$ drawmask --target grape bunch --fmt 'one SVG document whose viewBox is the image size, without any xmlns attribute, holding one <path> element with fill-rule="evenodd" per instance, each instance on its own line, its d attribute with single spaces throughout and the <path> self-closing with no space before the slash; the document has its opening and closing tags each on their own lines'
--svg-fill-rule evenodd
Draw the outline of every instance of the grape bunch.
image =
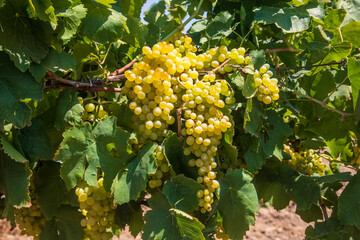
<svg viewBox="0 0 360 240">
<path fill-rule="evenodd" d="M 168 164 L 166 160 L 164 155 L 162 146 L 160 145 L 159 144 L 156 148 L 154 153 L 156 160 L 157 169 L 154 175 L 151 176 L 151 180 L 149 182 L 149 186 L 150 188 L 154 188 L 162 186 L 163 182 L 162 178 L 168 173 L 170 169 Z"/>
<path fill-rule="evenodd" d="M 219 239 L 226 240 L 230 239 L 228 235 L 226 234 L 223 226 L 221 222 L 219 221 L 217 221 L 216 228 L 216 239 Z"/>
<path fill-rule="evenodd" d="M 104 109 L 103 105 L 94 103 L 92 102 L 88 102 L 90 103 L 85 104 L 84 108 L 85 110 L 82 116 L 82 120 L 92 122 L 103 119 L 104 117 L 108 116 L 108 112 L 104 110 Z M 82 105 L 84 104 L 84 100 L 80 97 L 78 97 L 80 105 Z"/>
<path fill-rule="evenodd" d="M 99 186 L 90 186 L 84 182 L 79 184 L 75 191 L 75 192 L 78 197 L 78 201 L 80 204 L 80 209 L 84 217 L 80 222 L 84 229 L 85 234 L 84 236 L 84 240 L 105 240 L 112 239 L 113 234 L 110 229 L 114 220 L 115 214 L 116 205 L 113 204 L 113 197 L 104 189 L 103 184 L 103 178 L 99 178 L 97 182 Z"/>
<path fill-rule="evenodd" d="M 279 99 L 279 89 L 277 85 L 278 81 L 276 78 L 273 78 L 273 72 L 268 69 L 270 69 L 270 65 L 268 64 L 264 64 L 259 70 L 255 70 L 254 74 L 254 78 L 255 86 L 257 87 L 257 91 L 256 96 L 258 100 L 264 102 L 265 104 L 269 104 L 273 101 L 275 101 Z"/>
<path fill-rule="evenodd" d="M 303 151 L 297 152 L 290 146 L 284 144 L 284 152 L 288 153 L 291 157 L 291 159 L 285 161 L 285 163 L 295 170 L 303 173 L 308 175 L 312 175 L 315 173 L 320 174 L 318 175 L 323 176 L 325 173 L 325 168 L 326 166 L 322 161 L 319 155 L 314 152 L 315 151 L 311 149 Z"/>
<path fill-rule="evenodd" d="M 356 166 L 360 166 L 360 149 L 358 145 L 355 145 L 353 149 L 353 161 L 352 159 L 351 164 L 355 164 Z"/>
<path fill-rule="evenodd" d="M 43 214 L 38 203 L 37 196 L 34 187 L 34 182 L 31 178 L 30 185 L 30 194 L 31 202 L 28 207 L 16 208 L 15 207 L 14 212 L 15 220 L 19 227 L 21 231 L 21 235 L 25 235 L 32 236 L 34 240 L 38 240 L 40 235 L 44 228 L 46 223 L 46 219 Z"/>
<path fill-rule="evenodd" d="M 136 62 L 131 70 L 125 71 L 126 80 L 121 92 L 127 96 L 130 108 L 134 114 L 132 119 L 137 133 L 138 143 L 142 144 L 149 140 L 160 143 L 167 135 L 169 126 L 176 122 L 177 112 L 182 114 L 182 121 L 178 123 L 178 127 L 183 125 L 181 132 L 184 142 L 184 154 L 190 157 L 188 164 L 192 167 L 197 167 L 199 176 L 196 180 L 205 186 L 196 193 L 199 200 L 200 211 L 204 213 L 211 211 L 215 198 L 215 190 L 219 187 L 219 183 L 216 179 L 216 173 L 217 163 L 215 159 L 222 136 L 232 125 L 229 117 L 221 111 L 226 105 L 235 103 L 234 92 L 227 81 L 219 78 L 224 74 L 229 73 L 252 64 L 250 56 L 245 56 L 245 49 L 241 47 L 228 50 L 226 46 L 212 48 L 203 53 L 199 53 L 197 48 L 190 37 L 177 34 L 167 42 L 160 42 L 151 47 L 145 46 L 141 49 L 143 54 L 142 61 Z M 150 188 L 161 187 L 164 173 L 169 172 L 169 166 L 162 161 L 164 157 L 159 146 L 156 151 L 158 169 L 149 182 Z M 272 85 L 267 83 L 268 80 L 273 82 L 272 73 L 269 69 L 269 65 L 265 64 L 257 73 L 256 78 L 264 79 L 260 85 L 270 89 L 274 100 L 278 90 L 277 85 L 274 90 Z M 214 69 L 219 70 L 220 75 L 215 73 Z"/>
</svg>

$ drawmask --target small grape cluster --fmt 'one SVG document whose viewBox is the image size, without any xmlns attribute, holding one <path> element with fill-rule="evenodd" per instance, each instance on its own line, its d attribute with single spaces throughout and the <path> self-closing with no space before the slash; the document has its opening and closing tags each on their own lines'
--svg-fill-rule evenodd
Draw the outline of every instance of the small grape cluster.
<svg viewBox="0 0 360 240">
<path fill-rule="evenodd" d="M 315 151 L 311 149 L 303 151 L 297 152 L 292 148 L 288 145 L 284 145 L 284 152 L 288 153 L 291 157 L 292 158 L 284 162 L 289 165 L 293 169 L 308 175 L 312 175 L 315 173 L 320 174 L 318 175 L 322 176 L 325 174 L 325 168 L 326 166 L 322 161 L 319 155 L 314 152 Z"/>
<path fill-rule="evenodd" d="M 163 151 L 163 147 L 160 145 L 159 144 L 156 148 L 154 153 L 156 160 L 157 169 L 154 175 L 151 176 L 151 180 L 149 182 L 149 186 L 150 188 L 154 188 L 162 186 L 163 182 L 162 178 L 168 173 L 170 169 L 168 164 L 165 158 Z"/>
<path fill-rule="evenodd" d="M 34 240 L 38 240 L 44 228 L 46 223 L 46 219 L 43 214 L 38 203 L 38 199 L 34 187 L 34 182 L 31 178 L 30 185 L 30 194 L 31 202 L 28 207 L 23 207 L 18 209 L 14 209 L 15 220 L 19 227 L 21 231 L 21 235 L 25 235 L 32 236 Z"/>
<path fill-rule="evenodd" d="M 219 220 L 216 225 L 216 239 L 228 240 L 230 239 L 228 235 L 226 234 L 223 226 L 221 222 Z"/>
<path fill-rule="evenodd" d="M 99 104 L 96 104 L 92 102 L 88 102 L 84 107 L 85 111 L 82 116 L 82 120 L 92 122 L 103 119 L 104 117 L 108 116 L 108 112 L 104 110 L 104 109 L 103 105 Z M 84 100 L 80 97 L 78 97 L 79 101 L 79 102 L 82 106 L 84 104 Z"/>
<path fill-rule="evenodd" d="M 273 72 L 268 69 L 270 69 L 270 65 L 268 64 L 264 64 L 259 70 L 255 70 L 254 74 L 254 78 L 255 86 L 257 87 L 257 91 L 256 96 L 258 100 L 264 102 L 265 104 L 269 104 L 273 101 L 275 101 L 279 99 L 279 89 L 277 85 L 278 81 L 276 78 L 273 78 Z"/>
<path fill-rule="evenodd" d="M 90 186 L 84 182 L 80 183 L 75 192 L 78 197 L 78 201 L 80 204 L 80 209 L 84 217 L 80 222 L 84 229 L 85 235 L 83 240 L 105 240 L 112 239 L 113 234 L 110 230 L 113 221 L 114 221 L 116 205 L 113 204 L 113 197 L 104 189 L 103 184 L 103 178 L 99 178 L 97 182 L 99 186 Z"/>
</svg>

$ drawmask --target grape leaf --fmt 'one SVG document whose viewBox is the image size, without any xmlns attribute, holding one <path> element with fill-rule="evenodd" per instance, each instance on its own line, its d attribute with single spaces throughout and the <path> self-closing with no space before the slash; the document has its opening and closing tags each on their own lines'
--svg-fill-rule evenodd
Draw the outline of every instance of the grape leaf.
<svg viewBox="0 0 360 240">
<path fill-rule="evenodd" d="M 0 35 L 0 45 L 5 52 L 8 53 L 11 59 L 20 70 L 25 71 L 30 65 L 31 61 L 40 62 L 43 57 L 45 57 L 48 52 L 48 48 L 50 45 L 50 36 L 51 28 L 45 22 L 28 18 L 26 9 L 27 7 L 27 1 L 7 1 L 7 4 L 2 8 L 0 8 L 0 20 L 2 32 Z"/>
<path fill-rule="evenodd" d="M 255 225 L 255 218 L 254 214 L 258 211 L 258 200 L 256 191 L 254 186 L 251 182 L 251 176 L 243 170 L 236 170 L 233 172 L 229 172 L 220 180 L 219 201 L 217 207 L 221 216 L 223 217 L 223 225 L 226 232 L 231 239 L 242 239 L 249 227 L 249 225 Z"/>
<path fill-rule="evenodd" d="M 28 161 L 23 155 L 23 154 L 18 151 L 14 146 L 9 143 L 5 137 L 5 136 L 0 133 L 0 146 L 2 150 L 6 154 L 12 159 L 17 162 L 22 163 L 26 163 L 24 162 Z"/>
<path fill-rule="evenodd" d="M 259 199 L 263 199 L 265 201 L 271 201 L 275 209 L 280 210 L 284 208 L 288 205 L 290 200 L 290 196 L 287 191 L 289 183 L 289 179 L 292 179 L 295 173 L 296 172 L 289 167 L 275 159 L 269 159 L 259 172 L 255 177 L 255 181 L 256 187 L 258 194 Z"/>
<path fill-rule="evenodd" d="M 323 214 L 320 207 L 318 205 L 312 204 L 310 208 L 309 209 L 301 210 L 296 209 L 296 214 L 298 214 L 301 218 L 304 221 L 308 223 L 317 221 L 318 220 L 322 220 L 323 218 Z"/>
<path fill-rule="evenodd" d="M 36 16 L 40 19 L 44 21 L 50 22 L 50 24 L 53 30 L 55 30 L 57 27 L 57 18 L 55 14 L 55 10 L 51 1 L 52 0 L 29 0 L 29 4 L 30 8 L 29 9 L 31 10 L 32 14 Z"/>
<path fill-rule="evenodd" d="M 324 17 L 324 24 L 327 29 L 335 29 L 339 28 L 344 19 L 346 15 L 346 10 L 344 9 L 331 9 L 326 12 L 326 17 Z"/>
<path fill-rule="evenodd" d="M 248 75 L 246 78 L 244 86 L 242 90 L 242 93 L 245 98 L 250 98 L 254 97 L 257 91 L 257 87 L 256 89 L 254 79 L 252 75 Z"/>
<path fill-rule="evenodd" d="M 74 126 L 77 124 L 81 124 L 82 122 L 82 113 L 84 109 L 79 103 L 77 95 L 77 92 L 73 90 L 63 90 L 58 97 L 55 112 L 55 121 L 54 125 L 56 129 L 60 130 L 64 128 L 65 126 L 70 125 Z"/>
<path fill-rule="evenodd" d="M 297 204 L 297 208 L 298 210 L 302 210 L 309 209 L 310 208 L 312 204 L 316 204 L 318 201 L 320 197 L 320 188 L 316 180 L 316 178 L 305 176 L 299 176 L 295 181 L 290 187 L 290 193 L 292 200 Z"/>
<path fill-rule="evenodd" d="M 11 205 L 16 205 L 20 207 L 26 206 L 30 200 L 29 196 L 29 192 L 28 188 L 31 171 L 28 163 L 22 163 L 16 162 L 10 158 L 1 151 L 0 154 L 0 192 L 4 193 L 6 197 L 6 205 L 13 206 Z"/>
<path fill-rule="evenodd" d="M 31 110 L 28 105 L 20 100 L 27 98 L 31 98 L 38 101 L 42 99 L 43 84 L 36 82 L 29 73 L 24 73 L 17 69 L 13 64 L 8 58 L 4 52 L 0 52 L 0 122 L 0 126 L 3 126 L 3 121 L 5 120 L 13 123 L 15 127 L 21 128 L 30 123 L 31 115 Z"/>
<path fill-rule="evenodd" d="M 43 162 L 43 164 L 40 168 L 36 176 L 35 181 L 36 185 L 36 189 L 38 196 L 38 202 L 43 214 L 47 219 L 51 219 L 55 215 L 62 203 L 66 201 L 66 196 L 68 192 L 65 185 L 60 176 L 60 164 L 55 162 Z"/>
<path fill-rule="evenodd" d="M 161 239 L 176 240 L 180 239 L 189 240 L 205 240 L 205 239 L 201 231 L 204 227 L 197 219 L 179 210 L 172 208 L 166 197 L 162 193 L 157 193 L 149 200 L 149 204 L 152 209 L 145 214 L 145 221 L 144 230 L 142 238 L 145 239 Z"/>
<path fill-rule="evenodd" d="M 281 160 L 282 158 L 283 145 L 287 137 L 291 135 L 292 133 L 292 129 L 286 124 L 282 118 L 278 116 L 275 112 L 271 110 L 272 111 L 267 111 L 267 115 L 268 117 L 265 122 L 270 124 L 273 125 L 273 129 L 267 131 L 269 138 L 267 142 L 265 144 L 265 153 L 266 153 L 268 157 L 273 155 L 279 159 Z"/>
<path fill-rule="evenodd" d="M 87 16 L 83 19 L 82 24 L 81 33 L 91 39 L 100 43 L 111 43 L 116 41 L 122 37 L 125 31 L 128 31 L 126 24 L 126 18 L 120 13 L 101 5 L 97 7 L 91 4 L 84 5 L 88 10 Z"/>
<path fill-rule="evenodd" d="M 214 39 L 220 39 L 226 37 L 231 34 L 232 30 L 231 27 L 232 23 L 234 20 L 234 16 L 227 12 L 228 11 L 224 11 L 222 12 L 221 12 L 213 18 L 211 22 L 209 22 L 207 26 L 205 31 L 209 38 Z"/>
<path fill-rule="evenodd" d="M 170 164 L 171 164 L 171 168 L 175 171 L 176 174 L 183 174 L 188 177 L 192 177 L 197 175 L 197 170 L 194 169 L 196 168 L 190 168 L 188 165 L 188 161 L 189 159 L 183 154 L 183 150 L 181 141 L 180 140 L 174 132 L 169 132 L 169 133 L 165 140 L 164 140 L 162 145 L 164 149 L 164 153 L 165 157 Z"/>
<path fill-rule="evenodd" d="M 79 4 L 70 8 L 67 8 L 66 11 L 56 14 L 61 20 L 59 24 L 59 29 L 61 29 L 60 33 L 59 33 L 58 37 L 66 43 L 67 42 L 76 34 L 81 23 L 82 19 L 84 19 L 86 15 L 87 11 L 83 4 Z"/>
<path fill-rule="evenodd" d="M 359 95 L 360 87 L 360 61 L 359 61 L 354 58 L 350 58 L 348 61 L 348 74 L 351 84 L 352 89 L 353 105 L 354 111 L 356 108 L 356 106 L 357 100 Z M 360 106 L 357 106 L 358 107 L 360 107 Z"/>
<path fill-rule="evenodd" d="M 97 168 L 101 166 L 105 176 L 104 179 L 104 186 L 106 189 L 110 189 L 111 184 L 117 173 L 124 168 L 129 158 L 127 141 L 131 135 L 117 127 L 116 126 L 116 119 L 112 117 L 113 118 L 105 118 L 94 126 L 94 128 L 88 123 L 65 131 L 63 135 L 64 139 L 55 157 L 55 160 L 63 163 L 60 172 L 68 189 L 75 187 L 83 179 L 93 186 L 97 186 Z M 114 146 L 120 157 L 118 158 L 113 156 L 107 148 L 109 144 Z"/>
<path fill-rule="evenodd" d="M 246 110 L 244 120 L 244 128 L 246 131 L 252 135 L 257 136 L 262 126 L 265 116 L 263 105 L 258 101 L 252 98 L 247 100 Z"/>
<path fill-rule="evenodd" d="M 67 53 L 63 52 L 59 53 L 54 50 L 51 50 L 49 54 L 42 60 L 40 64 L 36 64 L 32 63 L 30 67 L 30 71 L 37 81 L 41 80 L 45 75 L 48 70 L 54 72 L 58 71 L 62 72 L 66 72 L 70 70 L 75 70 L 76 65 L 75 58 L 71 55 Z"/>
<path fill-rule="evenodd" d="M 151 142 L 142 147 L 135 157 L 128 164 L 125 170 L 120 172 L 117 176 L 114 181 L 111 189 L 114 196 L 114 202 L 118 204 L 123 204 L 128 202 L 133 199 L 133 200 L 137 200 L 139 197 L 141 192 L 146 189 L 147 181 L 147 174 L 155 174 L 157 168 L 153 154 L 156 147 L 156 145 Z"/>
<path fill-rule="evenodd" d="M 339 219 L 343 224 L 347 224 L 354 225 L 359 228 L 360 226 L 360 207 L 358 203 L 360 196 L 360 173 L 356 173 L 352 178 L 342 193 L 339 198 L 339 205 L 338 215 Z"/>
<path fill-rule="evenodd" d="M 127 1 L 120 1 L 119 3 L 113 6 L 114 9 L 119 11 L 123 14 L 125 15 L 134 17 L 139 18 L 143 4 L 144 4 L 145 0 L 129 0 Z M 117 9 L 117 5 L 118 5 L 119 9 Z"/>
<path fill-rule="evenodd" d="M 359 48 L 360 46 L 360 44 L 358 40 L 360 37 L 360 22 L 358 21 L 353 21 L 348 24 L 344 26 L 340 29 L 343 39 L 344 40 L 351 42 L 354 48 Z M 341 39 L 339 39 L 340 40 L 341 42 Z M 338 37 L 340 38 L 340 36 Z"/>
<path fill-rule="evenodd" d="M 109 4 L 113 4 L 117 2 L 114 0 L 94 0 L 97 2 L 104 5 L 105 6 L 109 8 L 113 7 Z"/>
<path fill-rule="evenodd" d="M 186 212 L 191 212 L 197 209 L 199 201 L 196 196 L 196 192 L 202 188 L 202 185 L 190 178 L 188 178 L 183 175 L 177 175 L 166 182 L 163 188 L 163 193 L 168 199 L 171 205 L 180 210 Z"/>
<path fill-rule="evenodd" d="M 66 205 L 62 205 L 58 210 L 52 220 L 47 222 L 44 229 L 40 235 L 40 240 L 47 240 L 51 239 L 53 240 L 76 239 L 83 239 L 83 230 L 80 224 L 80 222 L 83 217 L 79 211 L 78 212 L 78 207 L 73 207 Z"/>
<path fill-rule="evenodd" d="M 260 68 L 265 62 L 265 54 L 263 50 L 254 50 L 250 52 L 250 56 L 252 57 L 252 61 L 254 65 L 255 70 L 256 69 L 260 69 Z"/>
<path fill-rule="evenodd" d="M 141 206 L 141 204 L 137 202 L 133 201 L 130 201 L 129 203 L 118 205 L 116 209 L 115 222 L 122 230 L 125 230 L 125 226 L 128 225 L 131 233 L 135 238 L 142 229 L 144 224 L 144 223 Z"/>
<path fill-rule="evenodd" d="M 322 19 L 324 15 L 324 11 L 322 7 L 314 3 L 315 4 L 310 4 L 304 5 L 300 7 L 283 7 L 279 8 L 277 7 L 263 6 L 255 10 L 256 14 L 254 21 L 261 22 L 265 24 L 270 24 L 275 23 L 277 27 L 281 28 L 285 33 L 291 33 L 304 31 L 309 28 L 311 20 L 311 16 L 317 19 Z"/>
</svg>

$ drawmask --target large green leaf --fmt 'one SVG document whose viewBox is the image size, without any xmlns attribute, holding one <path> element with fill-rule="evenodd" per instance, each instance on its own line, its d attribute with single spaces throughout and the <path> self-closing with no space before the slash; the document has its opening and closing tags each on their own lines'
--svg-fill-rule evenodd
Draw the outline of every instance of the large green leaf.
<svg viewBox="0 0 360 240">
<path fill-rule="evenodd" d="M 119 4 L 115 5 L 113 8 L 117 10 L 117 5 L 119 5 L 119 10 L 122 14 L 132 16 L 138 18 L 140 17 L 141 10 L 145 0 L 129 0 L 127 1 L 120 1 Z"/>
<path fill-rule="evenodd" d="M 355 59 L 356 58 L 350 58 L 348 62 L 348 74 L 351 84 L 352 89 L 353 107 L 355 111 L 356 107 L 356 105 L 359 94 L 360 88 L 360 61 Z M 357 106 L 358 107 L 360 107 L 360 106 Z"/>
<path fill-rule="evenodd" d="M 82 216 L 77 207 L 73 207 L 66 205 L 62 205 L 58 210 L 52 220 L 47 222 L 43 231 L 40 235 L 40 240 L 47 240 L 51 239 L 54 240 L 83 239 L 83 230 L 80 224 L 80 222 L 83 216 Z"/>
<path fill-rule="evenodd" d="M 339 219 L 343 224 L 347 224 L 354 225 L 359 228 L 360 228 L 360 207 L 358 203 L 359 203 L 360 193 L 360 175 L 358 172 L 351 180 L 342 193 L 339 198 L 339 206 L 338 215 Z"/>
<path fill-rule="evenodd" d="M 143 215 L 143 213 L 140 202 L 130 201 L 131 202 L 122 205 L 118 205 L 116 209 L 115 222 L 122 230 L 125 230 L 126 225 L 129 225 L 129 229 L 131 233 L 135 238 L 142 229 L 144 224 Z"/>
<path fill-rule="evenodd" d="M 79 104 L 77 92 L 73 90 L 63 90 L 60 94 L 57 100 L 56 109 L 54 109 L 56 113 L 54 114 L 56 115 L 55 120 L 54 126 L 59 130 L 64 128 L 65 126 L 70 125 L 74 126 L 77 124 L 81 124 L 82 122 L 82 113 L 85 109 Z"/>
<path fill-rule="evenodd" d="M 316 178 L 305 176 L 299 176 L 295 181 L 290 187 L 290 192 L 292 199 L 297 205 L 297 209 L 299 210 L 303 210 L 308 209 L 310 208 L 312 204 L 316 204 L 318 201 L 320 197 L 320 188 L 316 180 Z"/>
<path fill-rule="evenodd" d="M 6 204 L 9 206 L 16 205 L 21 207 L 26 206 L 30 199 L 29 196 L 29 192 L 28 188 L 31 171 L 28 163 L 18 163 L 11 159 L 6 155 L 2 152 L 0 152 L 0 192 L 4 193 L 6 197 Z"/>
<path fill-rule="evenodd" d="M 155 158 L 153 155 L 156 145 L 151 142 L 142 147 L 135 157 L 128 164 L 125 170 L 120 172 L 114 181 L 111 189 L 114 196 L 114 202 L 118 204 L 123 204 L 128 202 L 131 200 L 137 200 L 139 197 L 141 192 L 145 190 L 146 188 L 148 178 L 147 177 L 148 174 L 155 174 L 157 167 L 155 162 Z"/>
<path fill-rule="evenodd" d="M 270 24 L 274 23 L 286 33 L 291 33 L 305 31 L 310 26 L 311 18 L 312 17 L 320 19 L 324 16 L 324 12 L 323 8 L 319 5 L 315 4 L 308 4 L 300 7 L 277 7 L 263 6 L 256 10 L 256 15 L 254 20 L 257 22 L 261 22 L 265 24 Z"/>
<path fill-rule="evenodd" d="M 204 227 L 197 219 L 179 210 L 172 208 L 167 199 L 163 194 L 157 193 L 149 200 L 149 204 L 152 209 L 145 214 L 145 221 L 144 230 L 142 238 L 145 239 L 158 239 L 177 240 L 181 239 L 188 240 L 205 240 L 205 239 L 201 231 Z"/>
<path fill-rule="evenodd" d="M 243 96 L 246 98 L 250 98 L 254 97 L 257 91 L 257 89 L 255 85 L 254 79 L 252 75 L 248 75 L 246 78 L 242 91 Z"/>
<path fill-rule="evenodd" d="M 358 40 L 360 37 L 360 22 L 358 21 L 353 21 L 348 24 L 344 26 L 340 29 L 343 39 L 344 40 L 351 42 L 354 48 L 359 48 L 360 46 L 360 44 Z"/>
<path fill-rule="evenodd" d="M 16 127 L 21 128 L 30 123 L 31 114 L 31 110 L 27 104 L 20 101 L 26 98 L 31 98 L 38 101 L 42 99 L 43 84 L 36 82 L 29 73 L 24 73 L 17 69 L 14 65 L 3 52 L 0 55 L 0 126 L 2 126 L 4 120 L 8 121 L 13 123 Z"/>
<path fill-rule="evenodd" d="M 254 186 L 251 182 L 252 179 L 250 175 L 243 170 L 236 170 L 233 172 L 228 172 L 220 181 L 219 201 L 217 207 L 223 219 L 223 225 L 226 232 L 232 239 L 242 239 L 249 227 L 249 225 L 254 225 L 255 221 L 255 214 L 258 210 L 258 200 L 256 191 Z"/>
<path fill-rule="evenodd" d="M 12 159 L 17 162 L 21 163 L 25 163 L 27 160 L 23 155 L 23 154 L 18 151 L 10 142 L 8 142 L 4 135 L 3 136 L 0 132 L 0 147 L 5 154 L 6 154 Z"/>
<path fill-rule="evenodd" d="M 284 121 L 284 120 L 273 111 L 268 111 L 267 114 L 268 117 L 265 122 L 270 124 L 274 126 L 273 127 L 272 129 L 267 131 L 269 138 L 265 144 L 265 151 L 268 157 L 273 155 L 279 159 L 281 160 L 282 158 L 283 145 L 287 137 L 291 135 L 292 134 L 292 130 Z"/>
<path fill-rule="evenodd" d="M 117 127 L 116 126 L 116 118 L 105 118 L 97 124 L 96 124 L 94 128 L 88 123 L 65 131 L 63 135 L 64 139 L 56 156 L 55 160 L 63 163 L 60 171 L 66 185 L 69 189 L 75 187 L 78 183 L 84 179 L 91 185 L 96 186 L 97 184 L 97 169 L 100 165 L 105 175 L 104 180 L 104 185 L 106 189 L 110 189 L 111 184 L 117 173 L 124 168 L 129 158 L 127 141 L 131 135 Z M 114 157 L 108 147 L 113 145 L 115 148 L 110 150 L 117 151 L 119 157 Z"/>
<path fill-rule="evenodd" d="M 55 215 L 62 203 L 66 201 L 66 197 L 68 193 L 65 185 L 60 176 L 60 164 L 55 162 L 43 162 L 43 166 L 41 166 L 36 176 L 36 189 L 38 196 L 38 202 L 43 214 L 46 218 L 51 219 Z"/>
<path fill-rule="evenodd" d="M 102 43 L 111 43 L 116 41 L 122 37 L 125 31 L 128 31 L 126 25 L 126 18 L 120 13 L 106 7 L 102 5 L 96 6 L 88 4 L 84 7 L 88 8 L 88 12 L 87 16 L 83 20 L 81 31 L 82 34 L 95 41 Z"/>
<path fill-rule="evenodd" d="M 202 185 L 190 178 L 188 178 L 183 175 L 177 175 L 166 182 L 163 189 L 163 193 L 168 199 L 171 205 L 180 210 L 186 212 L 192 212 L 198 208 L 198 199 L 196 196 L 196 192 L 202 188 Z"/>
<path fill-rule="evenodd" d="M 76 64 L 74 56 L 64 52 L 59 53 L 55 50 L 51 50 L 49 54 L 41 61 L 41 64 L 31 64 L 30 69 L 31 74 L 34 76 L 37 81 L 41 80 L 45 75 L 48 70 L 54 72 L 58 71 L 63 72 L 67 72 L 71 70 L 75 70 Z"/>
<path fill-rule="evenodd" d="M 213 18 L 211 22 L 207 25 L 206 30 L 205 30 L 207 35 L 212 39 L 220 39 L 226 37 L 231 34 L 232 30 L 231 27 L 232 23 L 234 20 L 234 16 L 227 12 L 228 11 L 224 11 L 222 12 L 221 12 Z"/>
<path fill-rule="evenodd" d="M 345 42 L 327 44 L 322 47 L 323 48 L 317 48 L 317 50 L 315 45 L 315 51 L 312 51 L 312 61 L 314 62 L 318 62 L 323 64 L 333 62 L 337 62 L 348 56 L 351 52 L 352 48 L 352 44 L 347 41 L 343 41 Z"/>
<path fill-rule="evenodd" d="M 67 8 L 65 12 L 58 13 L 57 16 L 61 19 L 59 28 L 61 29 L 60 33 L 59 33 L 58 37 L 65 42 L 69 41 L 77 32 L 83 18 L 84 19 L 85 18 L 87 11 L 83 4 L 79 4 L 70 8 Z"/>
<path fill-rule="evenodd" d="M 31 10 L 33 14 L 33 15 L 37 16 L 40 19 L 49 22 L 52 28 L 55 30 L 57 26 L 57 18 L 55 14 L 55 10 L 51 1 L 52 0 L 29 0 L 30 11 Z"/>
<path fill-rule="evenodd" d="M 43 57 L 47 54 L 50 43 L 50 33 L 51 29 L 49 25 L 42 21 L 31 19 L 27 17 L 27 1 L 8 1 L 4 8 L 0 8 L 0 22 L 1 28 L 0 41 L 0 45 L 4 51 L 8 53 L 11 59 L 20 70 L 25 71 L 30 65 L 31 61 L 40 62 Z M 0 72 L 4 72 L 1 69 Z"/>
<path fill-rule="evenodd" d="M 327 11 L 326 16 L 323 21 L 326 28 L 329 29 L 333 29 L 337 30 L 340 26 L 344 19 L 346 15 L 346 11 L 343 9 L 331 9 Z"/>
<path fill-rule="evenodd" d="M 244 120 L 244 129 L 249 133 L 252 135 L 258 135 L 265 117 L 264 109 L 262 105 L 259 101 L 256 100 L 251 98 L 247 100 L 247 102 Z"/>
</svg>

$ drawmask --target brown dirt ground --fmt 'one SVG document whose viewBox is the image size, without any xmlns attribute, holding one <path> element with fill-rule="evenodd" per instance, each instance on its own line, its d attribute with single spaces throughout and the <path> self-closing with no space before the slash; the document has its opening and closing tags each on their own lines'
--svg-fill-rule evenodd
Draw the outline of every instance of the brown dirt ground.
<svg viewBox="0 0 360 240">
<path fill-rule="evenodd" d="M 292 204 L 285 209 L 278 211 L 271 207 L 267 208 L 261 208 L 258 215 L 256 217 L 256 225 L 251 227 L 244 238 L 244 240 L 287 240 L 291 239 L 296 240 L 301 240 L 305 239 L 305 230 L 308 224 L 302 221 L 300 217 L 295 214 L 296 207 L 295 204 Z M 15 229 L 10 232 L 10 225 L 3 220 L 0 220 L 0 240 L 32 240 L 32 237 L 21 236 L 19 229 Z M 119 240 L 129 240 L 134 239 L 131 235 L 128 231 L 124 231 Z M 141 239 L 140 235 L 135 239 L 139 240 Z"/>
</svg>

